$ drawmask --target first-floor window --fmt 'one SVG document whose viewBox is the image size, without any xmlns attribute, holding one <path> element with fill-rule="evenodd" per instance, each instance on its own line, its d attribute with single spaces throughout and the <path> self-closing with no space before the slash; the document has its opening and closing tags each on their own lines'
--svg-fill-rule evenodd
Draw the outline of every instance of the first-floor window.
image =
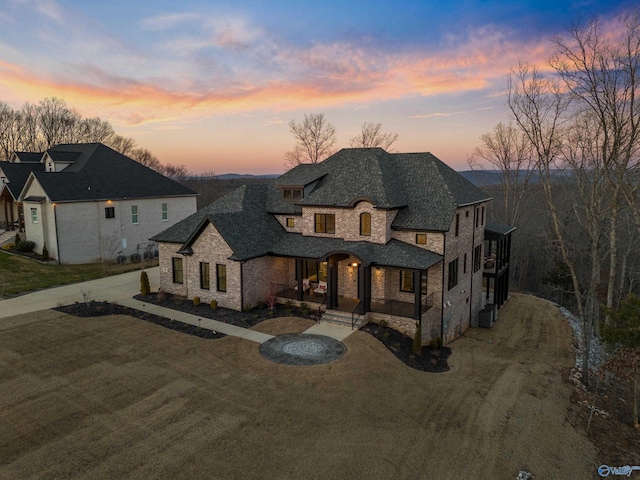
<svg viewBox="0 0 640 480">
<path fill-rule="evenodd" d="M 413 273 L 411 270 L 400 270 L 400 291 L 414 293 Z"/>
<path fill-rule="evenodd" d="M 473 269 L 474 273 L 481 269 L 482 255 L 482 245 L 479 245 L 475 247 L 474 252 L 473 265 L 474 263 Z"/>
<path fill-rule="evenodd" d="M 210 290 L 210 276 L 209 263 L 200 262 L 200 289 Z"/>
<path fill-rule="evenodd" d="M 161 205 L 162 217 L 162 221 L 168 221 L 168 204 L 166 203 L 162 203 Z"/>
<path fill-rule="evenodd" d="M 448 289 L 450 290 L 456 286 L 458 282 L 458 258 L 450 262 L 448 266 Z"/>
<path fill-rule="evenodd" d="M 172 260 L 172 271 L 173 283 L 182 284 L 183 282 L 183 258 L 173 257 Z"/>
<path fill-rule="evenodd" d="M 216 277 L 217 291 L 223 292 L 227 292 L 227 280 L 226 265 L 220 264 L 216 264 Z"/>
<path fill-rule="evenodd" d="M 32 223 L 38 223 L 38 210 L 35 208 L 31 208 L 31 217 Z"/>
</svg>

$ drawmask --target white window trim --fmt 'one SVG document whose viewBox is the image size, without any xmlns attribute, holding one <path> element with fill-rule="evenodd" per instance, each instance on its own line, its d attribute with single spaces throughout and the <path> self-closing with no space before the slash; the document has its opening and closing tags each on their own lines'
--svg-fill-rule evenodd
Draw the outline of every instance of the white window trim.
<svg viewBox="0 0 640 480">
<path fill-rule="evenodd" d="M 161 203 L 162 221 L 168 221 L 168 205 L 167 203 L 163 203 L 162 205 Z"/>
<path fill-rule="evenodd" d="M 131 208 L 131 220 L 132 224 L 136 225 L 139 224 L 139 215 L 138 206 L 136 205 L 132 205 Z M 135 214 L 134 211 L 134 207 L 135 209 Z M 135 222 L 134 219 L 134 215 L 135 217 Z"/>
</svg>

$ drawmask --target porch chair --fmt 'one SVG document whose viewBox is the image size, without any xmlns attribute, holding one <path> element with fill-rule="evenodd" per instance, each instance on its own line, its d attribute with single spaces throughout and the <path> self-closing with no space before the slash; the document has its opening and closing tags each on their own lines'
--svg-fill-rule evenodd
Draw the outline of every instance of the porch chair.
<svg viewBox="0 0 640 480">
<path fill-rule="evenodd" d="M 318 287 L 315 288 L 314 292 L 317 293 L 326 294 L 327 288 L 327 282 L 321 281 L 319 281 Z"/>
<path fill-rule="evenodd" d="M 307 279 L 303 279 L 303 292 L 305 292 L 309 291 L 310 287 L 310 281 L 307 277 Z M 296 282 L 294 288 L 297 292 L 298 288 L 298 283 Z"/>
</svg>

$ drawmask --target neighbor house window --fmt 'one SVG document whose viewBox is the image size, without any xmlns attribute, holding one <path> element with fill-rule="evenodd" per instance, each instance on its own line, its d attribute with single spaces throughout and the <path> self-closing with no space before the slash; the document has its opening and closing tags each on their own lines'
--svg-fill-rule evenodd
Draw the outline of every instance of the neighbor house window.
<svg viewBox="0 0 640 480">
<path fill-rule="evenodd" d="M 460 215 L 458 214 L 456 214 L 455 225 L 455 235 L 456 237 L 459 236 L 459 231 Z"/>
<path fill-rule="evenodd" d="M 426 244 L 427 242 L 427 235 L 423 233 L 419 233 L 417 234 L 416 235 L 416 244 Z"/>
<path fill-rule="evenodd" d="M 371 234 L 371 214 L 369 213 L 361 213 L 360 216 L 360 235 L 363 236 L 370 236 Z"/>
<path fill-rule="evenodd" d="M 162 212 L 162 221 L 168 221 L 168 205 L 167 203 L 163 203 L 161 206 Z"/>
<path fill-rule="evenodd" d="M 480 209 L 481 208 L 477 207 L 475 209 L 475 227 L 478 228 L 480 219 Z"/>
<path fill-rule="evenodd" d="M 465 252 L 463 260 L 463 274 L 466 274 L 467 272 L 467 255 Z"/>
<path fill-rule="evenodd" d="M 409 270 L 400 270 L 400 291 L 413 293 L 414 291 L 413 276 L 413 272 Z"/>
<path fill-rule="evenodd" d="M 302 189 L 300 188 L 286 188 L 288 189 L 283 189 L 283 199 L 285 200 L 292 201 L 301 199 L 303 195 L 302 194 Z"/>
<path fill-rule="evenodd" d="M 482 245 L 479 245 L 475 247 L 473 261 L 474 265 L 473 269 L 474 273 L 481 269 L 482 253 Z"/>
<path fill-rule="evenodd" d="M 209 263 L 200 262 L 200 289 L 210 290 L 210 274 Z"/>
<path fill-rule="evenodd" d="M 175 257 L 172 260 L 172 275 L 173 283 L 182 284 L 183 282 L 183 259 Z"/>
<path fill-rule="evenodd" d="M 335 214 L 315 214 L 315 233 L 322 233 L 335 234 Z"/>
<path fill-rule="evenodd" d="M 450 290 L 456 286 L 458 282 L 458 258 L 449 263 L 448 268 L 448 289 Z"/>
<path fill-rule="evenodd" d="M 131 206 L 131 216 L 132 224 L 138 224 L 139 222 L 138 211 L 138 207 L 134 205 L 135 206 Z"/>
<path fill-rule="evenodd" d="M 105 218 L 107 219 L 111 219 L 115 218 L 115 207 L 105 207 Z"/>
<path fill-rule="evenodd" d="M 217 291 L 223 292 L 227 292 L 227 280 L 226 265 L 220 264 L 216 264 L 216 277 Z"/>
<path fill-rule="evenodd" d="M 294 227 L 295 225 L 295 223 L 294 218 L 286 218 L 286 226 L 289 227 Z"/>
<path fill-rule="evenodd" d="M 38 223 L 38 212 L 36 208 L 31 208 L 31 217 L 32 223 Z"/>
</svg>

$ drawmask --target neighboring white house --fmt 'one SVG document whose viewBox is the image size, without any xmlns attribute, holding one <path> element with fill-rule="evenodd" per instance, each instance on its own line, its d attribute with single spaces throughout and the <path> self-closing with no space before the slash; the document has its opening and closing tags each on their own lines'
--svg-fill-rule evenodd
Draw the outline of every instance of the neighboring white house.
<svg viewBox="0 0 640 480">
<path fill-rule="evenodd" d="M 99 143 L 57 145 L 42 154 L 40 162 L 45 168 L 31 171 L 18 198 L 22 205 L 26 239 L 35 242 L 35 251 L 41 254 L 45 245 L 50 256 L 64 264 L 74 264 L 121 259 L 136 259 L 155 254 L 156 248 L 149 238 L 196 212 L 196 193 L 178 183 Z"/>
</svg>

